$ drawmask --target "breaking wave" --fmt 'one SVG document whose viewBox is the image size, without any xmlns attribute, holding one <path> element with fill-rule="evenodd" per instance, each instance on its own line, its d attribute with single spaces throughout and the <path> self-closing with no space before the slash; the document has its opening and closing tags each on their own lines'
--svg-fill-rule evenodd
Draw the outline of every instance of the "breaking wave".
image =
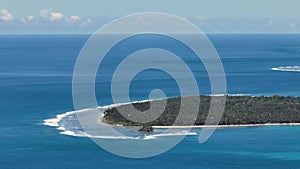
<svg viewBox="0 0 300 169">
<path fill-rule="evenodd" d="M 272 68 L 272 70 L 277 71 L 292 72 L 300 72 L 300 66 L 283 66 L 279 67 L 276 67 Z"/>
<path fill-rule="evenodd" d="M 96 110 L 101 112 L 100 116 L 103 116 L 103 112 L 108 109 L 111 108 L 123 105 L 142 102 L 147 102 L 152 100 L 144 100 L 142 101 L 138 101 L 126 103 L 114 104 L 106 106 L 101 106 L 94 108 L 85 109 L 74 111 L 67 112 L 63 114 L 59 114 L 54 118 L 44 120 L 44 125 L 52 127 L 56 127 L 56 129 L 60 131 L 60 134 L 77 137 L 87 137 L 91 138 L 110 139 L 145 139 L 143 140 L 155 139 L 159 137 L 184 136 L 182 135 L 197 135 L 197 132 L 189 132 L 184 129 L 173 129 L 166 133 L 162 132 L 161 133 L 162 129 L 157 129 L 152 133 L 148 134 L 137 132 L 137 127 L 132 127 L 112 126 L 112 127 L 122 132 L 125 136 L 119 136 L 111 135 L 108 133 L 105 135 L 95 132 L 91 134 L 91 132 L 87 133 L 84 130 L 81 126 L 76 113 L 82 113 L 87 112 L 92 110 Z M 100 120 L 98 121 L 103 125 L 107 125 Z"/>
</svg>

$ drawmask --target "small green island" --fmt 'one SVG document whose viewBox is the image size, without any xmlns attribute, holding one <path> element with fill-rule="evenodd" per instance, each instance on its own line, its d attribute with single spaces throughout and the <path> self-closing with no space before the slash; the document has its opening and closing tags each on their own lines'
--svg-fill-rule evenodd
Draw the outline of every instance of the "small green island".
<svg viewBox="0 0 300 169">
<path fill-rule="evenodd" d="M 300 97 L 284 96 L 275 95 L 270 97 L 262 96 L 226 96 L 226 101 L 224 113 L 218 125 L 244 125 L 267 124 L 300 123 Z M 153 131 L 153 126 L 171 126 L 176 119 L 179 113 L 182 97 L 172 98 L 166 99 L 167 103 L 165 108 L 160 117 L 153 121 L 146 123 L 141 123 L 133 122 L 122 116 L 116 107 L 105 110 L 103 119 L 106 123 L 114 125 L 131 126 L 142 126 L 138 131 L 149 132 Z M 197 118 L 194 125 L 197 126 L 203 126 L 209 111 L 211 100 L 212 97 L 217 97 L 219 96 L 196 96 L 200 98 L 200 104 Z M 140 111 L 147 111 L 150 107 L 150 102 L 159 102 L 163 100 L 153 100 L 155 101 L 140 102 L 130 104 Z M 121 105 L 125 110 L 127 105 Z M 187 119 L 189 117 L 187 112 Z M 186 124 L 180 124 L 183 126 Z"/>
</svg>

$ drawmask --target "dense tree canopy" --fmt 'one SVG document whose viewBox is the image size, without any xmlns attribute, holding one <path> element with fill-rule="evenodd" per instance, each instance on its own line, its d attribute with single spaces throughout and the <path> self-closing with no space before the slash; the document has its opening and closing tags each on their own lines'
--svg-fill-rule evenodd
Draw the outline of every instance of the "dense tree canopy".
<svg viewBox="0 0 300 169">
<path fill-rule="evenodd" d="M 224 113 L 221 120 L 219 124 L 222 125 L 247 124 L 281 123 L 300 123 L 300 98 L 290 97 L 285 97 L 276 95 L 271 97 L 267 97 L 261 96 L 262 97 L 242 96 L 227 96 L 226 104 Z M 173 124 L 178 115 L 180 109 L 181 97 L 167 99 L 167 104 L 165 109 L 161 116 L 155 120 L 146 124 L 133 122 L 124 117 L 120 114 L 116 108 L 109 109 L 104 112 L 104 119 L 107 123 L 114 124 L 118 124 L 130 126 L 168 126 Z M 211 97 L 220 97 L 218 96 L 199 96 L 201 101 L 199 107 L 198 116 L 196 120 L 195 125 L 203 125 L 206 119 L 209 110 Z M 147 111 L 150 107 L 150 102 L 145 102 L 141 103 L 134 103 L 133 106 L 137 109 L 141 111 Z M 126 110 L 127 105 L 123 105 L 123 110 Z M 189 115 L 186 111 L 186 118 L 189 119 Z M 160 102 L 159 100 L 151 102 Z M 185 125 L 184 123 L 180 125 Z"/>
</svg>

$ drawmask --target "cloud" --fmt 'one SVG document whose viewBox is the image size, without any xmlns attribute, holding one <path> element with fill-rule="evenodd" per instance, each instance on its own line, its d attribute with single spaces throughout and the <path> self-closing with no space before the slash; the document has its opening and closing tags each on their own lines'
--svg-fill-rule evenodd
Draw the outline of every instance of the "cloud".
<svg viewBox="0 0 300 169">
<path fill-rule="evenodd" d="M 293 23 L 291 23 L 290 22 L 289 27 L 293 28 L 297 27 L 297 25 Z"/>
<path fill-rule="evenodd" d="M 21 17 L 23 18 L 20 18 L 20 21 L 25 24 L 29 22 L 32 22 L 33 21 L 35 17 L 31 15 L 32 16 L 28 16 L 25 18 Z"/>
<path fill-rule="evenodd" d="M 195 19 L 199 21 L 205 21 L 207 18 L 203 16 L 195 16 Z"/>
<path fill-rule="evenodd" d="M 86 23 L 89 24 L 93 21 L 89 18 L 87 20 L 86 18 Z"/>
<path fill-rule="evenodd" d="M 264 18 L 268 18 L 268 15 L 266 13 L 262 13 L 262 17 Z"/>
<path fill-rule="evenodd" d="M 26 23 L 27 21 L 28 20 L 24 18 L 20 18 L 20 20 L 22 23 Z"/>
<path fill-rule="evenodd" d="M 0 21 L 9 21 L 13 20 L 13 17 L 11 13 L 6 9 L 2 9 L 1 11 L 0 9 Z"/>
<path fill-rule="evenodd" d="M 269 20 L 267 25 L 269 26 L 267 27 L 272 27 L 274 23 L 274 21 L 273 20 Z"/>
<path fill-rule="evenodd" d="M 51 12 L 50 15 L 49 19 L 51 22 L 58 21 L 62 20 L 64 17 L 65 16 L 61 13 L 57 12 Z"/>
<path fill-rule="evenodd" d="M 39 16 L 44 18 L 48 17 L 51 10 L 52 9 L 43 9 L 39 11 Z"/>
<path fill-rule="evenodd" d="M 81 20 L 80 16 L 73 15 L 68 18 L 66 18 L 66 21 L 69 23 L 73 23 L 77 22 Z"/>
<path fill-rule="evenodd" d="M 60 25 L 65 25 L 69 26 L 67 28 L 73 29 L 77 29 L 85 27 L 89 27 L 93 26 L 92 21 L 92 19 L 83 17 L 79 15 L 73 14 L 72 13 L 68 15 L 60 11 L 57 11 L 50 8 L 46 8 L 38 10 L 39 11 L 35 14 L 25 15 L 18 17 L 13 17 L 13 15 L 6 9 L 1 9 L 0 7 L 0 23 L 1 25 L 14 23 L 17 26 L 25 26 L 25 28 L 29 28 L 40 29 L 46 26 L 48 27 Z"/>
<path fill-rule="evenodd" d="M 208 26 L 207 19 L 206 17 L 202 16 L 195 16 L 194 19 L 196 23 L 200 26 Z"/>
<path fill-rule="evenodd" d="M 65 17 L 63 13 L 59 12 L 52 12 L 54 11 L 50 8 L 46 9 L 44 9 L 40 10 L 38 16 L 41 18 L 39 19 L 43 19 L 50 20 L 52 22 L 59 21 L 63 19 Z"/>
<path fill-rule="evenodd" d="M 27 19 L 28 21 L 32 21 L 34 18 L 34 16 L 28 16 Z"/>
<path fill-rule="evenodd" d="M 82 21 L 80 25 L 78 26 L 82 28 L 83 27 L 88 26 L 86 25 L 91 24 L 92 20 L 89 18 L 87 19 Z"/>
</svg>

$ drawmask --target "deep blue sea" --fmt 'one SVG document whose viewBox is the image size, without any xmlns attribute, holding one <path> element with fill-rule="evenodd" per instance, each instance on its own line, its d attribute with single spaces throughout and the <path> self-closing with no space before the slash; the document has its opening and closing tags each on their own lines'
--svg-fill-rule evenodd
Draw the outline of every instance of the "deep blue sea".
<svg viewBox="0 0 300 169">
<path fill-rule="evenodd" d="M 269 168 L 274 169 L 291 168 L 300 169 L 300 126 L 276 126 L 218 129 L 208 141 L 203 144 L 198 144 L 198 136 L 188 136 L 179 144 L 166 153 L 154 157 L 142 159 L 131 159 L 117 156 L 105 151 L 88 138 L 70 136 L 62 134 L 54 127 L 44 126 L 44 120 L 53 118 L 57 115 L 74 110 L 72 95 L 72 75 L 75 63 L 81 49 L 91 35 L 0 35 L 0 156 L 0 169 L 46 169 L 50 168 L 63 169 L 103 168 L 108 169 L 156 168 L 185 169 L 189 168 L 210 169 L 230 169 L 234 168 L 249 169 Z M 208 35 L 220 56 L 226 74 L 228 94 L 259 95 L 281 95 L 300 96 L 300 35 L 236 35 Z M 137 75 L 130 87 L 130 96 L 132 101 L 148 99 L 148 94 L 152 89 L 159 88 L 166 92 L 167 97 L 179 96 L 178 87 L 172 77 L 158 70 L 149 70 Z M 114 57 L 108 57 L 104 59 L 96 79 L 96 92 L 98 104 L 102 106 L 112 104 L 109 87 L 112 74 L 117 65 L 130 49 L 126 44 L 121 45 L 110 54 Z M 154 42 L 176 51 L 182 54 L 184 61 L 191 67 L 199 85 L 200 94 L 210 94 L 209 80 L 204 68 L 195 63 L 200 61 L 167 40 L 163 40 Z M 144 37 L 129 41 L 127 45 L 146 45 L 157 37 Z"/>
</svg>

